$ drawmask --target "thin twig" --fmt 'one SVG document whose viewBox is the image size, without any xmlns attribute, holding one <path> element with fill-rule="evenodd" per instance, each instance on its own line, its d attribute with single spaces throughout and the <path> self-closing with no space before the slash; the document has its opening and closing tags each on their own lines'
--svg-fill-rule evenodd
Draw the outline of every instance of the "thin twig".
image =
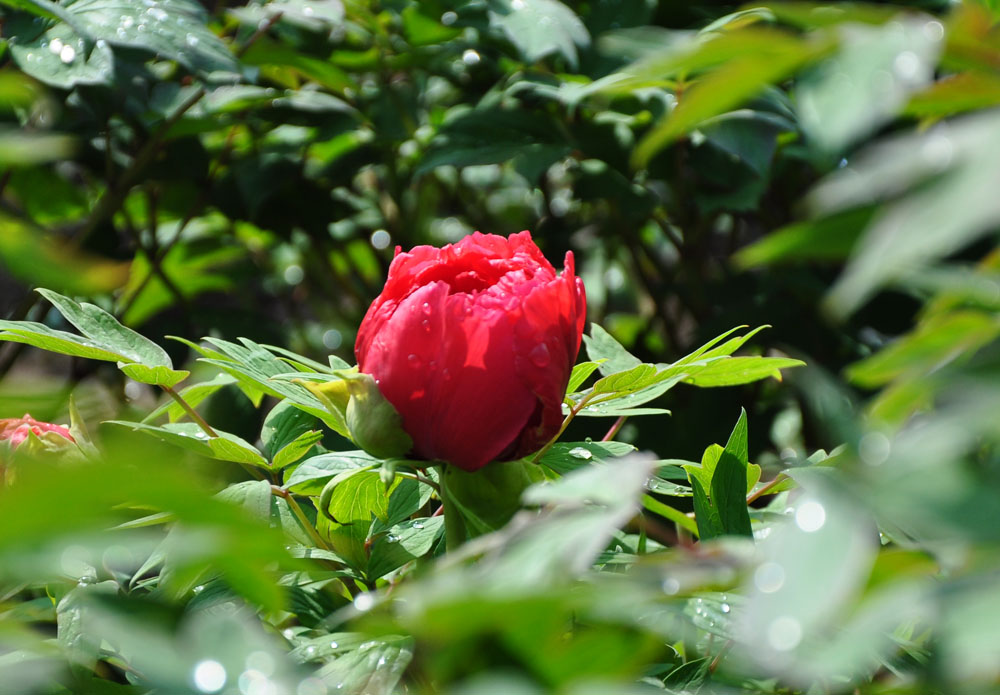
<svg viewBox="0 0 1000 695">
<path fill-rule="evenodd" d="M 601 440 L 603 442 L 611 441 L 617 434 L 627 419 L 627 416 L 620 416 Z"/>
<path fill-rule="evenodd" d="M 211 427 L 197 411 L 186 402 L 181 395 L 176 392 L 171 386 L 161 385 L 161 388 L 177 402 L 193 421 L 197 423 L 204 433 L 213 438 L 219 437 L 218 433 L 211 428 Z"/>
<path fill-rule="evenodd" d="M 325 541 L 319 534 L 316 528 L 309 520 L 291 492 L 277 485 L 271 485 L 271 491 L 273 495 L 284 499 L 304 530 L 310 535 L 317 548 L 328 551 L 331 550 Z"/>
<path fill-rule="evenodd" d="M 537 452 L 531 460 L 531 464 L 537 464 L 541 458 L 558 440 L 575 417 L 589 402 L 595 394 L 591 393 L 583 398 L 580 402 L 573 407 L 565 418 L 560 428 L 554 436 L 546 443 L 544 447 Z"/>
<path fill-rule="evenodd" d="M 440 487 L 436 482 L 429 478 L 420 475 L 416 473 L 412 473 L 403 471 L 396 471 L 396 475 L 414 480 L 429 486 L 439 493 L 440 493 Z"/>
<path fill-rule="evenodd" d="M 755 501 L 762 496 L 769 493 L 776 485 L 788 478 L 784 473 L 780 473 L 777 477 L 749 495 L 747 497 L 747 505 Z"/>
<path fill-rule="evenodd" d="M 711 663 L 708 668 L 709 673 L 714 673 L 718 667 L 720 662 L 733 646 L 733 641 L 731 640 L 725 643 Z"/>
</svg>

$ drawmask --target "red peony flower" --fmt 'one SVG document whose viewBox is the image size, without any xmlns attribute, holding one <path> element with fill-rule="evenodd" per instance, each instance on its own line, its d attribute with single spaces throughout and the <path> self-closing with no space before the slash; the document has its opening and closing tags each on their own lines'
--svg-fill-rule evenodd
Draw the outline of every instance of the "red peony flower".
<svg viewBox="0 0 1000 695">
<path fill-rule="evenodd" d="M 580 346 L 586 307 L 583 283 L 575 274 L 572 252 L 566 254 L 564 272 L 559 276 L 532 240 L 526 230 L 507 238 L 478 232 L 442 249 L 423 245 L 395 256 L 383 291 L 369 309 L 361 325 L 355 349 L 360 371 L 373 376 L 383 395 L 397 409 L 414 444 L 413 453 L 423 458 L 444 460 L 466 470 L 477 470 L 491 461 L 518 458 L 538 450 L 558 431 L 563 417 L 560 404 Z"/>
<path fill-rule="evenodd" d="M 30 432 L 41 438 L 46 433 L 53 433 L 72 442 L 76 442 L 67 427 L 39 421 L 32 418 L 28 413 L 21 418 L 0 419 L 0 441 L 9 441 L 12 448 L 16 448 L 28 438 Z"/>
</svg>

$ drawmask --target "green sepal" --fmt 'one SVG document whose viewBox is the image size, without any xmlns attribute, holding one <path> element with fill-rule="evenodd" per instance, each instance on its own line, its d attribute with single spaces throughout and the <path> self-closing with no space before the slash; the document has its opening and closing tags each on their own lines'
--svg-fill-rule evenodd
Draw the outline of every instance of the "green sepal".
<svg viewBox="0 0 1000 695">
<path fill-rule="evenodd" d="M 341 415 L 345 420 L 350 437 L 357 445 L 374 457 L 384 459 L 404 457 L 412 448 L 414 442 L 403 429 L 401 416 L 381 393 L 373 377 L 353 369 L 334 372 L 338 379 L 321 383 L 302 380 L 298 382 L 311 391 L 331 412 Z"/>
</svg>

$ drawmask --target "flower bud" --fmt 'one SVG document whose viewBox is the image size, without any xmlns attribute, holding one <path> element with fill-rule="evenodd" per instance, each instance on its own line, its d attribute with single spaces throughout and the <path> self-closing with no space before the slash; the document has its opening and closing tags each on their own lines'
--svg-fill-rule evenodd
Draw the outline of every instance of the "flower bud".
<svg viewBox="0 0 1000 695">
<path fill-rule="evenodd" d="M 13 452 L 20 447 L 30 454 L 42 454 L 52 452 L 62 452 L 76 442 L 68 427 L 34 420 L 28 413 L 21 418 L 0 419 L 0 482 L 10 482 L 12 473 L 6 470 L 13 457 Z"/>
<path fill-rule="evenodd" d="M 360 327 L 355 349 L 360 372 L 371 375 L 381 392 L 402 418 L 403 427 L 413 440 L 413 455 L 427 459 L 440 459 L 472 472 L 492 461 L 520 458 L 541 448 L 558 430 L 563 418 L 561 406 L 568 379 L 580 346 L 585 317 L 585 295 L 582 281 L 576 277 L 572 253 L 567 253 L 564 272 L 559 276 L 525 231 L 507 238 L 478 232 L 442 249 L 423 245 L 395 256 L 383 291 L 369 309 Z"/>
</svg>

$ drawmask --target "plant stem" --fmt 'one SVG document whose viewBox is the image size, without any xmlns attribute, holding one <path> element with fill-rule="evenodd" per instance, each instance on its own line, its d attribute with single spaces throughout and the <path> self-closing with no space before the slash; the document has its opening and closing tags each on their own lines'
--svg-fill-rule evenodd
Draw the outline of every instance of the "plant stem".
<svg viewBox="0 0 1000 695">
<path fill-rule="evenodd" d="M 283 499 L 288 503 L 289 507 L 303 528 L 311 537 L 317 548 L 330 551 L 331 549 L 320 535 L 315 527 L 309 520 L 291 492 L 277 485 L 271 485 L 271 490 L 272 494 Z"/>
<path fill-rule="evenodd" d="M 627 419 L 627 416 L 620 416 L 601 440 L 603 442 L 611 441 L 617 434 Z"/>
<path fill-rule="evenodd" d="M 402 471 L 396 471 L 396 475 L 414 480 L 429 486 L 440 494 L 441 492 L 440 486 L 434 481 L 428 478 L 415 473 L 411 473 Z"/>
<path fill-rule="evenodd" d="M 172 387 L 161 385 L 161 388 L 175 400 L 189 416 L 193 421 L 197 423 L 204 433 L 213 438 L 217 438 L 219 435 L 208 424 L 197 411 L 188 404 L 179 393 L 176 392 Z"/>
<path fill-rule="evenodd" d="M 537 464 L 541 458 L 558 440 L 575 417 L 588 403 L 594 394 L 587 395 L 579 403 L 574 406 L 564 420 L 558 431 L 532 458 L 530 462 L 533 464 Z"/>
<path fill-rule="evenodd" d="M 755 501 L 762 496 L 769 493 L 777 484 L 784 481 L 787 477 L 784 473 L 780 473 L 776 478 L 762 486 L 762 487 L 748 495 L 746 502 L 749 504 Z"/>
</svg>

